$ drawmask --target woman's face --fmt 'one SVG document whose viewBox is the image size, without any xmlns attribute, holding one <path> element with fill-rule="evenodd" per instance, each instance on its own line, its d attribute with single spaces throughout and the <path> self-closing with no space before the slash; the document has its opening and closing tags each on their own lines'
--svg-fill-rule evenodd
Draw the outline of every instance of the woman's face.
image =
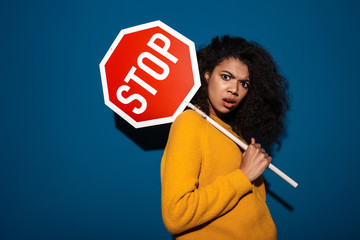
<svg viewBox="0 0 360 240">
<path fill-rule="evenodd" d="M 233 58 L 228 58 L 230 59 L 226 59 L 216 66 L 211 74 L 208 72 L 205 73 L 205 78 L 208 83 L 209 109 L 211 114 L 215 115 L 220 118 L 221 116 L 230 112 L 234 110 L 238 106 L 241 101 L 247 94 L 250 83 L 248 68 L 244 63 L 237 59 Z"/>
</svg>

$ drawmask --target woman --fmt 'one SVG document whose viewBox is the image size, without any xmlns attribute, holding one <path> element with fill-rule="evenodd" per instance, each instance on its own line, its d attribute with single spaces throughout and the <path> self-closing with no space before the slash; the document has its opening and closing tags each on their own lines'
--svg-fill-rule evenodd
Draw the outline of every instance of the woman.
<svg viewBox="0 0 360 240">
<path fill-rule="evenodd" d="M 284 114 L 289 106 L 286 94 L 287 80 L 280 75 L 272 58 L 264 49 L 257 44 L 238 37 L 215 37 L 210 45 L 199 50 L 197 54 L 202 85 L 192 102 L 221 125 L 244 141 L 251 141 L 247 151 L 242 152 L 237 145 L 216 129 L 193 110 L 185 110 L 172 124 L 168 140 L 161 163 L 162 201 L 162 210 L 164 223 L 169 232 L 177 239 L 217 239 L 221 240 L 232 239 L 276 239 L 276 228 L 265 201 L 266 195 L 262 174 L 272 159 L 252 136 L 256 136 L 268 150 L 276 142 L 282 131 Z"/>
</svg>

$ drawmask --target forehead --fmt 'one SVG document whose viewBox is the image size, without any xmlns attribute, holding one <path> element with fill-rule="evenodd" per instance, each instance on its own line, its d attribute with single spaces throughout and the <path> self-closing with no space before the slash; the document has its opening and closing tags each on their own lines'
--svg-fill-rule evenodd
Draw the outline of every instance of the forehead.
<svg viewBox="0 0 360 240">
<path fill-rule="evenodd" d="M 249 75 L 248 66 L 240 60 L 235 58 L 228 58 L 226 59 L 225 59 L 216 66 L 214 70 L 217 71 L 227 71 L 233 74 L 234 76 L 243 78 L 244 77 L 249 77 Z"/>
</svg>

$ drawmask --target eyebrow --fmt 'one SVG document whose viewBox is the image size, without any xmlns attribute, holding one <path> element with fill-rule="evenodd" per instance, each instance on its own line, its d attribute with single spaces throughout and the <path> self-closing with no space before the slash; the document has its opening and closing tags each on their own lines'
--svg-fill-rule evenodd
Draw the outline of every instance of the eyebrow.
<svg viewBox="0 0 360 240">
<path fill-rule="evenodd" d="M 231 78 L 235 78 L 235 76 L 230 72 L 226 70 L 222 70 L 222 72 L 224 72 L 228 74 Z M 246 78 L 247 79 L 242 79 L 242 81 L 245 81 L 250 82 L 250 79 Z"/>
</svg>

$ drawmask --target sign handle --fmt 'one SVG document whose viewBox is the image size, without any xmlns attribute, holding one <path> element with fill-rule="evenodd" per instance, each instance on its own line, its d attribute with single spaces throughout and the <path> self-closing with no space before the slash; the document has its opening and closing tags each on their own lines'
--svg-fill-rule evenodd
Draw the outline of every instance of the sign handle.
<svg viewBox="0 0 360 240">
<path fill-rule="evenodd" d="M 187 106 L 195 111 L 216 128 L 232 140 L 244 150 L 246 151 L 248 147 L 248 145 L 243 142 L 228 131 L 199 109 L 192 104 L 188 102 Z M 268 167 L 270 169 L 275 173 L 281 177 L 291 185 L 295 188 L 298 186 L 298 183 L 296 182 L 272 164 L 270 163 Z"/>
</svg>

